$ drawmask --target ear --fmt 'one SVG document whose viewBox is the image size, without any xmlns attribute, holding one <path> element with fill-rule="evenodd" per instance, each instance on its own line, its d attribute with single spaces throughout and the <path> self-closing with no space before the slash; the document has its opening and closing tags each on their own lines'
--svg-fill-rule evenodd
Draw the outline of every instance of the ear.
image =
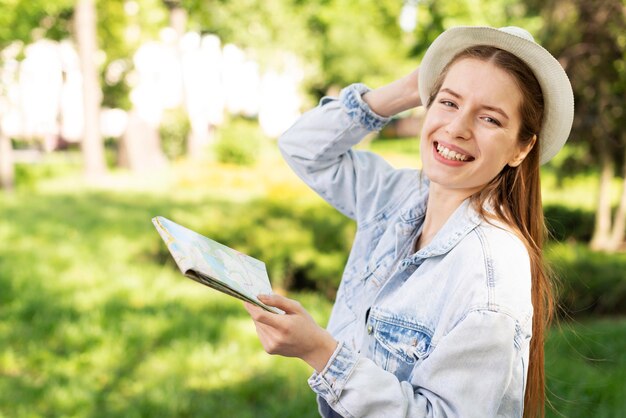
<svg viewBox="0 0 626 418">
<path fill-rule="evenodd" d="M 537 139 L 537 135 L 533 135 L 532 139 L 524 146 L 520 147 L 518 151 L 508 163 L 508 165 L 512 167 L 516 167 L 520 165 L 533 148 L 536 143 Z"/>
</svg>

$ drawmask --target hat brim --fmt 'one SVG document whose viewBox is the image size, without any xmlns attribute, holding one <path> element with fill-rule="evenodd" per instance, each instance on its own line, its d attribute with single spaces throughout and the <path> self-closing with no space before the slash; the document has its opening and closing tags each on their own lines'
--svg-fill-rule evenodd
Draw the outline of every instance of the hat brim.
<svg viewBox="0 0 626 418">
<path fill-rule="evenodd" d="M 540 163 L 544 164 L 555 156 L 568 139 L 573 121 L 574 111 L 574 100 L 571 84 L 562 66 L 548 51 L 536 43 L 520 36 L 490 27 L 469 27 L 463 26 L 449 29 L 441 34 L 431 45 L 427 51 L 420 66 L 419 77 L 419 92 L 422 103 L 426 105 L 437 78 L 444 68 L 456 54 L 469 47 L 476 45 L 489 45 L 510 52 L 526 63 L 533 72 L 540 84 L 544 100 L 544 111 L 542 127 L 539 133 Z"/>
</svg>

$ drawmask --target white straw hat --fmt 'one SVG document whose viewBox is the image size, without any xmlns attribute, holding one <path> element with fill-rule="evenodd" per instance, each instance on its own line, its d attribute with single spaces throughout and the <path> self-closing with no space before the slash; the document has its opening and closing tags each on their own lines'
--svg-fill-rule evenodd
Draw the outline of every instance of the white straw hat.
<svg viewBox="0 0 626 418">
<path fill-rule="evenodd" d="M 419 91 L 422 103 L 426 104 L 439 74 L 456 54 L 469 47 L 476 45 L 489 45 L 512 53 L 528 65 L 539 82 L 542 89 L 544 101 L 544 111 L 542 127 L 538 137 L 540 149 L 540 163 L 544 164 L 557 154 L 567 140 L 573 123 L 574 103 L 572 88 L 568 77 L 559 62 L 545 49 L 536 43 L 532 35 L 522 28 L 510 26 L 498 29 L 489 27 L 455 27 L 444 32 L 431 44 L 422 61 L 419 72 Z"/>
</svg>

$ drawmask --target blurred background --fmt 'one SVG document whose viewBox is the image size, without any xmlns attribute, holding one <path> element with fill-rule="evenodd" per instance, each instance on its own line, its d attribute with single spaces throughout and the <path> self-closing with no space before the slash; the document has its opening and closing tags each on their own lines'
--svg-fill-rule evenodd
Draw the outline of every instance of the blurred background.
<svg viewBox="0 0 626 418">
<path fill-rule="evenodd" d="M 266 262 L 273 287 L 298 299 L 325 326 L 356 226 L 305 188 L 281 159 L 274 140 L 304 111 L 352 82 L 363 82 L 374 88 L 412 71 L 435 36 L 453 25 L 524 26 L 561 61 L 572 81 L 576 98 L 576 118 L 568 145 L 542 172 L 545 211 L 551 235 L 545 253 L 558 279 L 559 317 L 547 342 L 548 417 L 626 417 L 626 102 L 626 0 L 265 0 L 0 0 L 0 417 L 317 417 L 314 398 L 305 381 L 312 371 L 299 361 L 265 355 L 241 303 L 182 277 L 149 219 L 160 214 Z M 367 138 L 360 146 L 380 153 L 397 167 L 419 167 L 418 135 L 423 114 L 416 110 L 402 114 L 378 135 Z"/>
</svg>

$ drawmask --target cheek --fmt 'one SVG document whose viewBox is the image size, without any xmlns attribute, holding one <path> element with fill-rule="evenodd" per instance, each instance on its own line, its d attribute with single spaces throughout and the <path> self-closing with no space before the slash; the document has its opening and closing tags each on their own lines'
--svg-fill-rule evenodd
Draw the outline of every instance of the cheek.
<svg viewBox="0 0 626 418">
<path fill-rule="evenodd" d="M 436 115 L 433 114 L 434 111 L 428 110 L 424 117 L 420 135 L 420 138 L 425 139 L 429 139 L 429 135 L 433 132 L 438 124 Z"/>
<path fill-rule="evenodd" d="M 519 149 L 516 138 L 503 138 L 500 143 L 503 144 L 498 151 L 497 151 L 500 157 L 502 164 L 505 165 L 518 153 Z"/>
</svg>

